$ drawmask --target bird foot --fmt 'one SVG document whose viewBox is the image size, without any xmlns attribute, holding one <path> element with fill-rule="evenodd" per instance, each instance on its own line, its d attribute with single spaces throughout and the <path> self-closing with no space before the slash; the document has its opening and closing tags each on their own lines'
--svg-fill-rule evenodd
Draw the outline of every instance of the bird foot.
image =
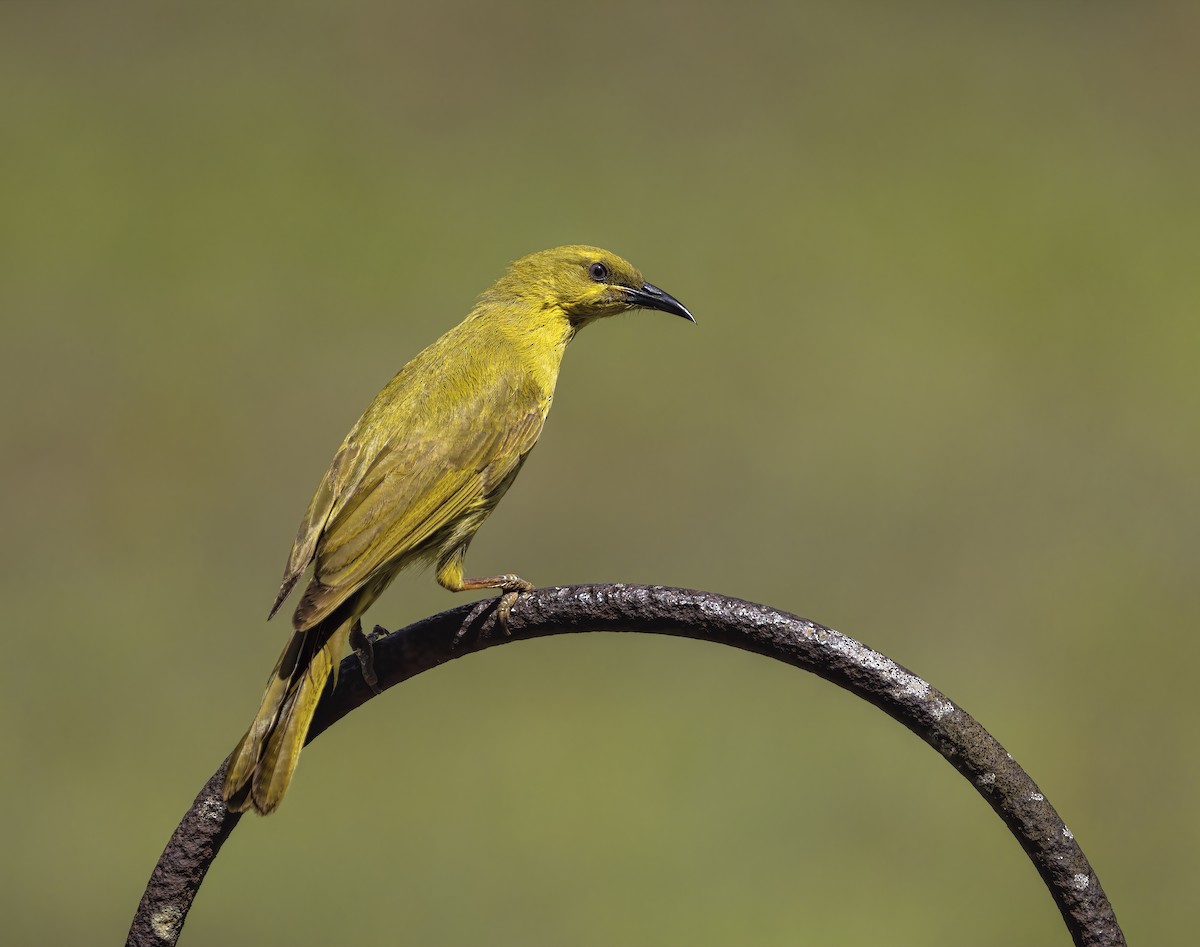
<svg viewBox="0 0 1200 947">
<path fill-rule="evenodd" d="M 509 622 L 512 610 L 522 593 L 531 591 L 535 588 L 533 584 L 515 575 L 500 576 L 494 587 L 499 588 L 503 591 L 498 598 L 482 600 L 475 605 L 455 635 L 451 647 L 456 648 L 479 619 L 494 605 L 494 617 L 506 637 L 510 636 Z M 489 638 L 493 623 L 485 621 L 479 628 L 479 639 Z"/>
<path fill-rule="evenodd" d="M 370 634 L 364 633 L 360 622 L 356 621 L 350 631 L 350 644 L 359 660 L 362 675 L 364 680 L 376 695 L 383 692 L 378 683 L 378 678 L 374 665 L 374 642 L 388 633 L 378 624 Z"/>
</svg>

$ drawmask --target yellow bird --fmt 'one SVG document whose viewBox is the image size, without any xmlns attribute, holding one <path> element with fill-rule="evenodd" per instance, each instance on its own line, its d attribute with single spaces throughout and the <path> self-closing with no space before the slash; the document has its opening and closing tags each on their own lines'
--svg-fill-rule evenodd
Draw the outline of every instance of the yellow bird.
<svg viewBox="0 0 1200 947">
<path fill-rule="evenodd" d="M 279 805 L 292 778 L 317 702 L 348 641 L 358 647 L 365 643 L 359 619 L 402 568 L 419 561 L 436 562 L 436 581 L 451 591 L 499 588 L 497 616 L 503 626 L 519 593 L 534 587 L 516 575 L 464 578 L 463 558 L 475 533 L 511 484 L 539 436 L 551 404 L 564 350 L 579 329 L 595 320 L 636 308 L 657 309 L 695 321 L 681 302 L 646 281 L 634 266 L 611 252 L 587 246 L 565 246 L 524 256 L 481 296 L 467 318 L 411 360 L 374 399 L 340 446 L 302 521 L 271 616 L 311 564 L 314 570 L 293 617 L 293 634 L 274 668 L 256 717 L 230 757 L 222 794 L 231 810 L 269 814 Z"/>
</svg>

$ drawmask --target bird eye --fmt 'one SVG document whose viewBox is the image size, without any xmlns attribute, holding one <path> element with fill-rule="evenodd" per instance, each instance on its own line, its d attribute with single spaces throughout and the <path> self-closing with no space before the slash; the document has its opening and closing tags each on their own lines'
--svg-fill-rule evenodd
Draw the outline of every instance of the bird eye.
<svg viewBox="0 0 1200 947">
<path fill-rule="evenodd" d="M 604 282 L 609 278 L 610 272 L 608 268 L 604 263 L 598 262 L 594 262 L 589 267 L 588 271 L 591 278 L 597 282 Z"/>
</svg>

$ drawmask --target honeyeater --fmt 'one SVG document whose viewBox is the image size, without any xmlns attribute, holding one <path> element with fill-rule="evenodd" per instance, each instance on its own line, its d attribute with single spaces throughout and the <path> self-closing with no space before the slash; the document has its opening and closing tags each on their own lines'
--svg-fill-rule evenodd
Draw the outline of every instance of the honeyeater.
<svg viewBox="0 0 1200 947">
<path fill-rule="evenodd" d="M 463 558 L 473 536 L 511 484 L 540 435 L 551 404 L 564 350 L 581 326 L 632 309 L 657 309 L 695 321 L 681 302 L 645 280 L 634 266 L 609 251 L 587 246 L 564 246 L 520 258 L 481 296 L 467 317 L 405 365 L 374 399 L 339 447 L 301 522 L 271 614 L 276 611 L 311 564 L 313 572 L 292 618 L 293 631 L 270 677 L 257 714 L 229 759 L 223 794 L 230 809 L 268 814 L 278 806 L 289 785 L 322 690 L 349 643 L 363 643 L 360 618 L 402 568 L 417 562 L 434 562 L 437 581 L 451 591 L 499 588 L 497 616 L 504 628 L 517 595 L 534 587 L 515 574 L 465 578 Z"/>
</svg>

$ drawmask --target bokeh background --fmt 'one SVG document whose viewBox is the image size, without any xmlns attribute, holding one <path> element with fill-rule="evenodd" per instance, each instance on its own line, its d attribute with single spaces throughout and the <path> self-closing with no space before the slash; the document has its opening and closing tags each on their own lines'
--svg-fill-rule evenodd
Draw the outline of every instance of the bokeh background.
<svg viewBox="0 0 1200 947">
<path fill-rule="evenodd" d="M 541 446 L 471 551 L 473 571 L 516 570 L 541 584 L 620 581 L 689 585 L 771 604 L 842 629 L 912 668 L 976 715 L 1038 780 L 1091 857 L 1132 943 L 1191 943 L 1200 843 L 1196 726 L 1200 248 L 1200 12 L 1194 4 L 1040 3 L 441 3 L 5 3 L 0 9 L 0 277 L 4 562 L 0 574 L 10 650 L 0 681 L 4 832 L 0 903 L 8 943 L 117 943 L 171 827 L 248 723 L 287 626 L 264 623 L 298 519 L 343 432 L 402 362 L 460 317 L 511 258 L 562 242 L 592 242 L 621 252 L 695 311 L 698 327 L 652 312 L 593 326 L 572 346 Z M 891 719 L 817 679 L 733 650 L 651 636 L 570 637 L 506 647 L 423 676 L 359 711 L 308 750 L 287 803 L 271 820 L 245 820 L 217 861 L 184 930 L 185 944 L 986 945 L 1066 943 L 1066 932 L 1041 882 L 999 820 L 950 767 Z M 392 628 L 460 602 L 417 573 L 401 578 L 368 617 Z"/>
</svg>

